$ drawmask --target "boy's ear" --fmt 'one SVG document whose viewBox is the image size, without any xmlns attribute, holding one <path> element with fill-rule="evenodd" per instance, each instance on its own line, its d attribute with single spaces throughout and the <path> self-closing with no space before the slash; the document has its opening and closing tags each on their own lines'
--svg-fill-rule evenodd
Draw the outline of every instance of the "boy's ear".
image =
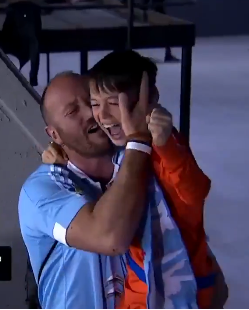
<svg viewBox="0 0 249 310">
<path fill-rule="evenodd" d="M 159 100 L 159 93 L 157 88 L 156 86 L 151 90 L 150 94 L 149 109 L 148 114 L 150 114 L 154 108 L 156 108 L 158 104 Z"/>
<path fill-rule="evenodd" d="M 154 105 L 158 104 L 159 100 L 159 94 L 158 90 L 156 86 L 155 85 L 151 91 L 150 98 L 150 104 Z"/>
</svg>

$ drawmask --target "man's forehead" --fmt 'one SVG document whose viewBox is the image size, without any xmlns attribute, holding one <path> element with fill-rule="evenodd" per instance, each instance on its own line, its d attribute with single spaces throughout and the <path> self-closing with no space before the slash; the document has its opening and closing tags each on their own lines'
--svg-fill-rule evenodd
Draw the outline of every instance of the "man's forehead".
<svg viewBox="0 0 249 310">
<path fill-rule="evenodd" d="M 88 99 L 89 95 L 89 90 L 88 79 L 85 77 L 75 75 L 77 76 L 67 76 L 55 78 L 48 87 L 45 98 L 47 108 L 49 109 L 54 107 L 59 108 L 72 103 L 77 97 L 81 97 L 83 99 Z"/>
</svg>

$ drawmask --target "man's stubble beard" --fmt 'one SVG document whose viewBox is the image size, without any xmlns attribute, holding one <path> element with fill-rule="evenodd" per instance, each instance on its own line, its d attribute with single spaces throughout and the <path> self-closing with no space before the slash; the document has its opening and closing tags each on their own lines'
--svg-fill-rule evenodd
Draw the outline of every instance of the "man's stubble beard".
<svg viewBox="0 0 249 310">
<path fill-rule="evenodd" d="M 96 158 L 104 156 L 109 154 L 113 156 L 115 148 L 110 139 L 109 139 L 104 142 L 100 144 L 94 143 L 86 139 L 86 137 L 72 139 L 71 134 L 68 138 L 67 134 L 60 132 L 61 139 L 63 140 L 63 147 L 66 152 L 67 152 L 67 150 L 71 153 L 72 150 L 74 152 L 85 158 Z"/>
</svg>

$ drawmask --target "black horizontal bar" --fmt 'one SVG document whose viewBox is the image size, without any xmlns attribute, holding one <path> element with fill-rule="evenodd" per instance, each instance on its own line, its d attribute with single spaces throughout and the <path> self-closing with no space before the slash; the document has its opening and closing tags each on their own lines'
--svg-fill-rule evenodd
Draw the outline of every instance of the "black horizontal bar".
<svg viewBox="0 0 249 310">
<path fill-rule="evenodd" d="M 175 2 L 167 3 L 166 1 L 165 6 L 165 7 L 169 7 L 180 6 L 184 6 L 195 5 L 196 3 L 196 1 L 188 1 L 184 2 Z"/>
<path fill-rule="evenodd" d="M 124 9 L 128 6 L 124 5 L 121 5 L 123 4 L 117 5 L 100 5 L 89 4 L 85 5 L 75 5 L 77 6 L 71 5 L 45 5 L 39 6 L 42 8 L 40 9 L 49 10 L 80 10 L 97 9 L 118 9 L 116 8 Z"/>
<path fill-rule="evenodd" d="M 99 9 L 127 9 L 127 5 L 126 4 L 114 5 L 103 5 L 95 4 L 97 5 L 91 4 L 80 5 L 60 4 L 56 5 L 52 4 L 51 5 L 47 4 L 49 5 L 40 5 L 41 10 L 55 10 L 59 11 L 66 10 L 78 10 Z M 170 1 L 172 2 L 166 2 L 165 5 L 167 7 L 179 6 L 194 5 L 196 1 L 176 2 Z M 142 5 L 138 4 L 134 4 L 135 8 L 144 9 L 144 10 L 149 9 L 150 9 L 157 6 L 158 5 L 157 3 L 153 3 L 153 4 Z M 2 12 L 6 10 L 8 6 L 8 5 L 4 6 L 0 6 L 0 12 Z"/>
<path fill-rule="evenodd" d="M 40 49 L 41 53 L 52 52 L 75 52 L 83 50 L 93 51 L 94 50 L 118 50 L 126 48 L 127 36 L 127 27 L 114 27 L 112 28 L 95 28 L 89 29 L 85 28 L 72 30 L 43 30 L 41 34 L 40 45 Z M 131 44 L 133 49 L 146 48 L 158 48 L 168 46 L 176 47 L 187 46 L 194 46 L 195 42 L 195 24 L 186 24 L 184 25 L 151 26 L 139 27 L 133 27 L 132 41 Z M 104 36 L 105 40 L 101 40 Z"/>
<path fill-rule="evenodd" d="M 63 5 L 57 4 L 59 5 L 42 5 L 41 7 L 42 9 L 59 10 L 77 10 L 96 9 L 115 9 L 117 8 L 124 9 L 128 8 L 126 4 L 114 5 L 103 5 L 95 4 L 97 5 L 91 4 L 79 5 L 75 5 L 61 4 Z M 167 2 L 166 1 L 165 6 L 179 6 L 192 5 L 196 3 L 192 1 L 183 2 L 179 1 L 180 2 L 175 2 L 171 1 L 173 2 Z M 139 8 L 144 9 L 149 7 L 153 7 L 157 5 L 156 3 L 152 4 L 142 5 L 138 4 L 134 4 L 136 8 Z"/>
<path fill-rule="evenodd" d="M 44 5 L 40 6 L 41 10 L 48 11 L 53 11 L 74 10 L 83 11 L 81 10 L 98 9 L 126 9 L 127 7 L 128 6 L 124 5 L 120 4 L 122 5 L 92 5 L 76 6 L 68 6 L 50 5 Z M 0 6 L 0 12 L 4 12 L 6 11 L 8 6 Z"/>
</svg>

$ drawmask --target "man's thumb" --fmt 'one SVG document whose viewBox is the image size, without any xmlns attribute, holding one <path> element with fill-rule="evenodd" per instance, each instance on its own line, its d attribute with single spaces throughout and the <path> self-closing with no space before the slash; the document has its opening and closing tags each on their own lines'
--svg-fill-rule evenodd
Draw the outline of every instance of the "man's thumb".
<svg viewBox="0 0 249 310">
<path fill-rule="evenodd" d="M 126 94 L 124 93 L 120 93 L 118 98 L 119 100 L 119 106 L 121 117 L 121 121 L 126 120 L 129 116 L 128 102 L 128 98 Z"/>
</svg>

